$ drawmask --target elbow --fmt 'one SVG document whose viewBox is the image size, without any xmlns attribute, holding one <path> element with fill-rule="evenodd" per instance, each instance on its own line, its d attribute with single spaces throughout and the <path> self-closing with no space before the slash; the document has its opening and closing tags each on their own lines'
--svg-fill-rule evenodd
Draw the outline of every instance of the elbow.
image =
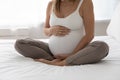
<svg viewBox="0 0 120 80">
<path fill-rule="evenodd" d="M 94 37 L 94 35 L 86 35 L 86 38 L 88 43 L 92 41 Z"/>
<path fill-rule="evenodd" d="M 43 33 L 47 36 L 48 35 L 45 29 L 43 29 Z"/>
<path fill-rule="evenodd" d="M 89 41 L 92 41 L 94 39 L 94 35 L 92 35 L 89 37 Z"/>
<path fill-rule="evenodd" d="M 91 38 L 92 41 L 94 39 L 94 35 L 92 35 Z"/>
<path fill-rule="evenodd" d="M 43 33 L 47 36 L 48 35 L 45 28 L 43 29 Z"/>
</svg>

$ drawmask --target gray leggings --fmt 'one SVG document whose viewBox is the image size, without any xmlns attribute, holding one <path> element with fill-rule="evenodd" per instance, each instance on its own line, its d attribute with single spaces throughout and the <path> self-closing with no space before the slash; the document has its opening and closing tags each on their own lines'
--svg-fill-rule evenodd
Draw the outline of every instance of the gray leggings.
<svg viewBox="0 0 120 80">
<path fill-rule="evenodd" d="M 99 61 L 108 55 L 109 49 L 108 45 L 104 42 L 100 41 L 95 41 L 89 44 L 84 48 L 73 55 L 65 59 L 66 61 L 66 65 L 74 65 L 87 64 L 99 62 Z M 34 59 L 43 58 L 48 60 L 52 60 L 55 59 L 53 55 L 49 49 L 48 44 L 44 42 L 30 39 L 20 39 L 16 41 L 15 45 L 15 49 L 21 54 L 26 57 L 29 57 Z"/>
</svg>

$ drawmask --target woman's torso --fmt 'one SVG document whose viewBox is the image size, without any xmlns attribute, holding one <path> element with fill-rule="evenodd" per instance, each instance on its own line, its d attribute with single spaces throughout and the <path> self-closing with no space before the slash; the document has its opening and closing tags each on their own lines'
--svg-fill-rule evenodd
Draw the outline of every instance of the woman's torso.
<svg viewBox="0 0 120 80">
<path fill-rule="evenodd" d="M 66 17 L 65 18 L 61 18 L 57 17 L 55 13 L 53 11 L 51 12 L 50 21 L 50 26 L 58 25 L 67 27 L 67 28 L 71 29 L 71 32 L 69 34 L 62 37 L 52 35 L 50 38 L 49 43 L 49 47 L 51 51 L 54 55 L 61 54 L 70 54 L 75 48 L 85 34 L 84 26 L 82 17 L 80 15 L 79 10 L 83 0 L 80 0 L 80 1 L 76 10 Z"/>
</svg>

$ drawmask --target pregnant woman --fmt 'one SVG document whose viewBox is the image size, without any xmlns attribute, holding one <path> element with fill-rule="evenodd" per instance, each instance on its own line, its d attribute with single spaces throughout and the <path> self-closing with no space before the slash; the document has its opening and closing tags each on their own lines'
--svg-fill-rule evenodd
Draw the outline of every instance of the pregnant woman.
<svg viewBox="0 0 120 80">
<path fill-rule="evenodd" d="M 97 41 L 91 42 L 94 37 L 94 16 L 92 0 L 53 0 L 49 2 L 48 5 L 46 13 L 46 19 L 44 29 L 44 33 L 48 36 L 50 37 L 48 43 L 43 42 L 30 39 L 21 39 L 16 41 L 15 46 L 16 50 L 21 54 L 26 57 L 29 57 L 35 59 L 35 61 L 37 61 L 48 64 L 60 66 L 71 65 L 77 65 L 86 64 L 95 63 L 99 61 L 108 55 L 109 49 L 108 45 L 104 42 L 100 41 Z"/>
</svg>

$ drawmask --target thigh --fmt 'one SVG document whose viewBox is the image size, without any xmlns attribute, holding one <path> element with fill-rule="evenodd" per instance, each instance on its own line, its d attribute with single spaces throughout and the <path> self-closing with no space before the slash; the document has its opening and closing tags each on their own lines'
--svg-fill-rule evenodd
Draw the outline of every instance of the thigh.
<svg viewBox="0 0 120 80">
<path fill-rule="evenodd" d="M 19 39 L 21 40 L 17 40 L 15 44 L 15 49 L 21 54 L 26 57 L 30 57 L 35 59 L 40 58 L 42 58 L 50 60 L 54 59 L 53 55 L 52 55 L 51 51 L 50 51 L 48 46 L 47 43 L 41 42 L 43 41 L 38 41 L 30 39 Z"/>
<path fill-rule="evenodd" d="M 48 52 L 48 53 L 52 53 L 51 52 L 48 46 L 48 43 L 38 40 L 36 40 L 29 38 L 25 38 L 27 39 L 21 39 L 16 41 L 16 43 L 27 44 L 32 45 L 30 46 L 35 46 L 44 50 Z"/>
<path fill-rule="evenodd" d="M 105 42 L 99 41 L 95 41 L 91 43 L 83 49 L 79 51 L 73 55 L 67 58 L 66 61 L 67 64 L 65 65 L 78 65 L 83 64 L 94 63 L 99 61 L 105 57 L 106 57 L 109 51 L 109 47 L 108 46 Z"/>
</svg>

